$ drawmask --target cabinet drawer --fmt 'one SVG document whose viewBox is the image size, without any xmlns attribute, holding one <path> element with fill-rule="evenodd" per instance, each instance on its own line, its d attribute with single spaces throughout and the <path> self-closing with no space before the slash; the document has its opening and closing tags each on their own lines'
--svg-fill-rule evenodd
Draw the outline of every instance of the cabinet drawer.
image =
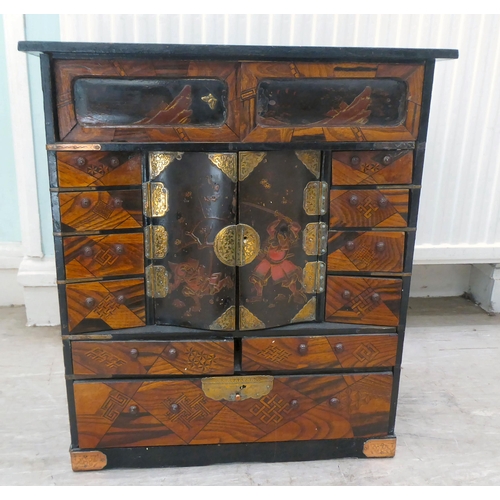
<svg viewBox="0 0 500 500">
<path fill-rule="evenodd" d="M 72 342 L 72 356 L 74 373 L 78 375 L 95 375 L 99 376 L 114 375 L 183 375 L 216 374 L 232 374 L 234 370 L 234 342 L 221 340 L 213 341 L 163 341 L 159 342 L 141 341 L 128 341 Z"/>
<path fill-rule="evenodd" d="M 253 377 L 216 377 L 216 382 L 242 388 L 240 400 L 214 399 L 209 396 L 206 379 L 143 381 L 74 382 L 74 389 L 79 448 L 98 448 L 149 446 L 316 440 L 382 436 L 388 433 L 389 416 L 393 376 L 389 373 L 365 374 L 265 377 L 262 395 L 253 391 L 252 397 L 245 399 L 245 391 L 251 391 Z"/>
<path fill-rule="evenodd" d="M 145 302 L 144 279 L 115 280 L 62 285 L 66 294 L 68 318 L 68 329 L 70 333 L 82 333 L 145 326 Z"/>
<path fill-rule="evenodd" d="M 124 229 L 139 228 L 143 226 L 142 205 L 142 189 L 130 189 L 132 190 L 67 192 L 59 194 L 61 221 L 61 231 L 67 232 Z"/>
<path fill-rule="evenodd" d="M 66 188 L 96 186 L 140 186 L 142 182 L 142 172 L 141 155 L 128 153 L 116 152 L 107 153 L 101 152 L 83 152 L 57 153 L 57 176 L 59 183 L 59 187 Z"/>
<path fill-rule="evenodd" d="M 413 160 L 413 151 L 343 151 L 343 152 L 332 152 L 332 185 L 362 185 L 385 184 L 409 184 L 412 182 Z"/>
<path fill-rule="evenodd" d="M 327 267 L 328 271 L 395 272 L 402 272 L 405 243 L 405 232 L 384 232 L 374 231 L 366 232 L 332 231 L 329 233 Z"/>
<path fill-rule="evenodd" d="M 400 306 L 402 291 L 402 279 L 397 279 L 327 276 L 326 305 L 326 313 L 325 320 L 331 322 L 362 324 L 370 324 L 382 326 L 395 326 L 399 325 Z"/>
<path fill-rule="evenodd" d="M 334 228 L 357 227 L 406 227 L 408 220 L 409 190 L 405 189 L 366 189 L 362 190 L 330 190 L 330 227 Z"/>
<path fill-rule="evenodd" d="M 379 335 L 369 334 L 362 335 L 318 336 L 296 337 L 248 338 L 242 339 L 242 371 L 251 371 L 267 370 L 284 371 L 318 369 L 359 368 L 368 367 L 390 367 L 395 364 L 397 345 L 397 334 L 385 334 Z"/>
<path fill-rule="evenodd" d="M 240 92 L 242 104 L 241 117 L 241 139 L 245 142 L 287 142 L 304 140 L 325 141 L 391 141 L 395 140 L 412 141 L 417 138 L 421 104 L 424 68 L 423 64 L 310 63 L 298 62 L 250 62 L 241 64 L 240 81 Z"/>
<path fill-rule="evenodd" d="M 136 142 L 220 141 L 224 142 L 237 140 L 238 122 L 234 108 L 236 100 L 236 64 L 229 62 L 208 62 L 149 60 L 142 61 L 139 66 L 136 61 L 123 59 L 115 60 L 55 60 L 55 77 L 60 137 L 62 141 L 91 142 L 131 141 Z"/>
<path fill-rule="evenodd" d="M 144 237 L 142 233 L 134 233 L 132 234 L 119 234 L 95 236 L 75 236 L 63 238 L 64 257 L 66 274 L 66 279 L 75 279 L 140 274 L 144 274 Z"/>
</svg>

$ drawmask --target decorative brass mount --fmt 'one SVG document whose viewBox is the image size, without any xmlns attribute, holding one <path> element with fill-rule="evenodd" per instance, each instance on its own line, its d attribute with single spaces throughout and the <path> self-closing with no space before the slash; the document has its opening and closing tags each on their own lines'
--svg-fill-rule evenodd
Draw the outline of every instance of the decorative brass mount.
<svg viewBox="0 0 500 500">
<path fill-rule="evenodd" d="M 323 181 L 313 181 L 308 183 L 304 189 L 303 207 L 307 215 L 323 215 L 327 213 L 328 193 L 329 188 L 327 183 Z"/>
<path fill-rule="evenodd" d="M 163 217 L 168 210 L 168 192 L 163 183 L 159 182 L 148 182 L 143 184 L 143 209 L 145 217 Z"/>
<path fill-rule="evenodd" d="M 260 250 L 260 238 L 258 233 L 252 227 L 245 224 L 239 224 L 223 227 L 216 236 L 214 242 L 214 251 L 218 259 L 224 264 L 232 267 L 236 266 L 241 267 L 251 263 L 257 256 Z"/>
<path fill-rule="evenodd" d="M 168 273 L 164 266 L 158 265 L 150 265 L 145 268 L 146 288 L 147 296 L 154 298 L 164 298 L 167 296 L 169 288 L 169 278 Z"/>
<path fill-rule="evenodd" d="M 216 400 L 241 401 L 248 399 L 259 399 L 269 393 L 273 389 L 274 376 L 261 375 L 263 376 L 244 376 L 218 377 L 202 378 L 202 390 L 207 397 Z"/>
</svg>

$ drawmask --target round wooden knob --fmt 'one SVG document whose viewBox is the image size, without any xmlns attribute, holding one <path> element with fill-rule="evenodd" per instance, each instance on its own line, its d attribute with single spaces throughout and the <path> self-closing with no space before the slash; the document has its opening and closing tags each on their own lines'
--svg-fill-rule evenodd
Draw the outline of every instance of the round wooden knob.
<svg viewBox="0 0 500 500">
<path fill-rule="evenodd" d="M 139 353 L 137 349 L 135 348 L 134 348 L 130 350 L 130 356 L 135 359 L 138 357 Z"/>
<path fill-rule="evenodd" d="M 342 293 L 342 298 L 346 300 L 347 300 L 351 298 L 351 292 L 348 290 L 344 290 Z"/>
<path fill-rule="evenodd" d="M 293 409 L 295 409 L 299 407 L 299 401 L 295 399 L 292 399 L 289 403 L 290 407 Z"/>
<path fill-rule="evenodd" d="M 138 407 L 136 405 L 132 405 L 131 407 L 130 405 L 129 412 L 133 414 L 137 414 L 138 412 Z"/>
<path fill-rule="evenodd" d="M 235 401 L 240 401 L 241 399 L 241 395 L 238 393 L 236 393 L 234 397 Z"/>
<path fill-rule="evenodd" d="M 81 167 L 85 166 L 86 162 L 86 159 L 83 157 L 78 157 L 76 161 L 77 166 Z"/>
<path fill-rule="evenodd" d="M 371 300 L 375 303 L 376 303 L 380 302 L 381 298 L 379 293 L 373 293 L 371 297 Z"/>
<path fill-rule="evenodd" d="M 378 200 L 378 204 L 380 208 L 383 208 L 387 207 L 388 203 L 388 202 L 387 198 L 382 196 Z"/>
<path fill-rule="evenodd" d="M 335 352 L 340 353 L 342 353 L 344 351 L 344 347 L 342 343 L 338 343 L 337 345 L 336 343 L 334 350 L 335 348 Z"/>
<path fill-rule="evenodd" d="M 338 406 L 340 402 L 338 398 L 332 397 L 331 399 L 330 397 L 329 404 L 330 406 L 334 407 Z"/>
<path fill-rule="evenodd" d="M 122 244 L 116 244 L 114 245 L 113 246 L 114 252 L 119 255 L 120 255 L 124 254 L 125 250 L 124 245 Z"/>
<path fill-rule="evenodd" d="M 349 204 L 352 206 L 357 206 L 359 203 L 359 197 L 356 195 L 351 195 L 349 199 Z"/>
<path fill-rule="evenodd" d="M 345 248 L 350 251 L 354 250 L 355 249 L 355 245 L 354 241 L 349 241 L 345 244 Z"/>
<path fill-rule="evenodd" d="M 123 304 L 125 301 L 125 296 L 123 295 L 118 295 L 116 299 L 119 304 Z"/>
<path fill-rule="evenodd" d="M 384 165 L 388 165 L 391 161 L 392 159 L 390 155 L 385 155 L 387 156 L 384 156 L 382 161 Z"/>
<path fill-rule="evenodd" d="M 308 350 L 308 348 L 307 344 L 303 343 L 302 343 L 298 346 L 297 350 L 299 354 L 299 355 L 303 355 L 307 354 Z"/>
<path fill-rule="evenodd" d="M 385 249 L 385 242 L 381 241 L 380 241 L 376 243 L 376 248 L 377 252 L 383 252 Z"/>
<path fill-rule="evenodd" d="M 359 165 L 360 161 L 360 158 L 358 156 L 355 156 L 351 157 L 351 165 L 355 166 Z"/>
<path fill-rule="evenodd" d="M 85 257 L 89 257 L 93 255 L 92 247 L 88 246 L 84 246 L 82 250 L 82 252 Z"/>
<path fill-rule="evenodd" d="M 118 208 L 122 206 L 123 202 L 124 201 L 120 198 L 116 197 L 114 199 L 113 197 L 112 203 L 114 208 Z"/>
<path fill-rule="evenodd" d="M 86 208 L 90 207 L 91 203 L 90 199 L 85 197 L 81 199 L 80 204 L 82 208 Z"/>
<path fill-rule="evenodd" d="M 120 164 L 120 162 L 118 158 L 114 156 L 110 158 L 110 165 L 115 168 L 119 166 Z"/>
<path fill-rule="evenodd" d="M 172 347 L 170 347 L 167 352 L 167 357 L 172 360 L 177 358 L 178 354 L 178 352 L 176 348 Z"/>
<path fill-rule="evenodd" d="M 94 307 L 95 303 L 95 299 L 91 297 L 87 297 L 85 300 L 85 304 L 87 308 L 91 308 Z"/>
<path fill-rule="evenodd" d="M 179 413 L 180 409 L 180 406 L 178 404 L 174 403 L 173 402 L 170 406 L 171 412 L 174 413 Z"/>
</svg>

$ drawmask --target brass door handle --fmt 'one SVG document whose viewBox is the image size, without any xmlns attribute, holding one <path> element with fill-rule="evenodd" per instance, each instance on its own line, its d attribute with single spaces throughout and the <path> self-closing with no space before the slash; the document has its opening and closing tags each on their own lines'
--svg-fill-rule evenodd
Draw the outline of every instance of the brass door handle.
<svg viewBox="0 0 500 500">
<path fill-rule="evenodd" d="M 216 236 L 214 242 L 214 251 L 218 259 L 224 264 L 232 267 L 236 266 L 241 267 L 251 263 L 257 256 L 260 250 L 260 239 L 259 235 L 254 228 L 245 224 L 227 226 L 220 230 Z"/>
</svg>

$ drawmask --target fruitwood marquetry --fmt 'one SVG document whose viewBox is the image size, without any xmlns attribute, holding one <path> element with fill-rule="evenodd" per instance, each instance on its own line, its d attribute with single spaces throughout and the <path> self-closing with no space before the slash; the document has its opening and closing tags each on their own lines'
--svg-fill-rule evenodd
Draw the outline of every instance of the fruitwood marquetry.
<svg viewBox="0 0 500 500">
<path fill-rule="evenodd" d="M 142 185 L 142 172 L 141 155 L 121 152 L 59 152 L 57 156 L 57 166 L 58 184 L 61 188 L 84 187 Z"/>
<path fill-rule="evenodd" d="M 234 341 L 212 341 L 200 340 L 198 341 L 163 341 L 159 342 L 145 341 L 128 341 L 76 342 L 72 344 L 72 355 L 74 374 L 79 375 L 86 375 L 90 374 L 98 376 L 117 375 L 173 375 L 230 374 L 234 373 Z"/>
<path fill-rule="evenodd" d="M 362 324 L 370 324 L 384 326 L 395 326 L 399 324 L 402 289 L 402 279 L 397 279 L 327 276 L 326 303 L 326 313 L 325 320 L 331 322 Z"/>
<path fill-rule="evenodd" d="M 381 335 L 369 334 L 361 335 L 291 337 L 247 338 L 242 339 L 242 370 L 247 371 L 273 370 L 280 371 L 352 368 L 390 367 L 395 364 L 398 338 L 396 334 L 385 334 Z"/>
<path fill-rule="evenodd" d="M 139 274 L 144 274 L 144 237 L 142 233 L 133 233 L 131 234 L 119 234 L 100 236 L 75 236 L 63 238 L 64 255 L 66 274 L 66 279 L 77 279 Z"/>
<path fill-rule="evenodd" d="M 405 243 L 405 232 L 374 232 L 330 231 L 328 241 L 328 247 L 327 270 L 337 272 L 356 271 L 365 272 L 402 272 Z"/>
<path fill-rule="evenodd" d="M 412 182 L 413 160 L 413 151 L 403 151 L 344 151 L 332 153 L 332 185 L 361 185 L 384 184 L 409 184 Z"/>
<path fill-rule="evenodd" d="M 388 373 L 374 374 L 328 375 L 274 377 L 272 392 L 258 399 L 247 399 L 239 401 L 212 400 L 203 393 L 200 379 L 126 382 L 75 382 L 74 387 L 79 448 L 98 448 L 195 444 L 214 444 L 248 442 L 291 441 L 387 436 L 392 385 L 392 375 Z"/>
<path fill-rule="evenodd" d="M 65 285 L 68 313 L 68 327 L 69 333 L 84 333 L 102 330 L 110 330 L 143 326 L 145 322 L 145 312 L 144 279 L 130 279 L 128 280 L 118 280 L 72 284 Z"/>
<path fill-rule="evenodd" d="M 408 222 L 409 190 L 403 189 L 367 189 L 363 190 L 330 190 L 330 228 L 354 227 L 406 227 Z"/>
<path fill-rule="evenodd" d="M 61 221 L 61 228 L 63 232 L 67 232 L 141 228 L 143 224 L 142 213 L 142 195 L 140 189 L 119 191 L 101 191 L 65 192 L 59 194 Z"/>
</svg>

